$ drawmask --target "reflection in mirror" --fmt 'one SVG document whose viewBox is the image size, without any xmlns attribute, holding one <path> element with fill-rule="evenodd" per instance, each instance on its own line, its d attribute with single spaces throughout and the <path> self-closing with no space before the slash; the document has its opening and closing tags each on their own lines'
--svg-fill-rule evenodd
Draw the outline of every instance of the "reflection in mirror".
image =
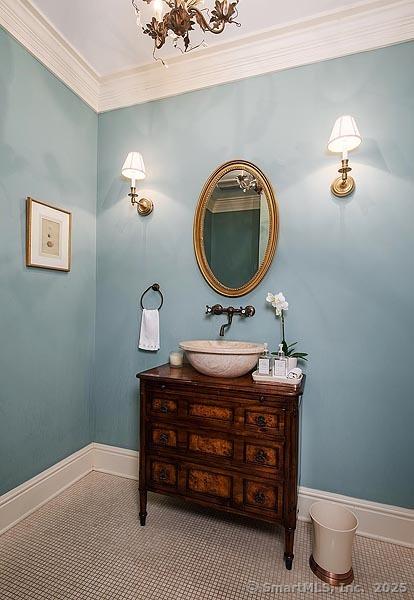
<svg viewBox="0 0 414 600">
<path fill-rule="evenodd" d="M 229 171 L 218 181 L 206 205 L 203 228 L 204 251 L 207 262 L 214 276 L 227 288 L 240 288 L 247 284 L 256 274 L 263 262 L 269 241 L 270 223 L 268 201 L 261 185 L 255 175 L 246 170 L 237 169 Z"/>
</svg>

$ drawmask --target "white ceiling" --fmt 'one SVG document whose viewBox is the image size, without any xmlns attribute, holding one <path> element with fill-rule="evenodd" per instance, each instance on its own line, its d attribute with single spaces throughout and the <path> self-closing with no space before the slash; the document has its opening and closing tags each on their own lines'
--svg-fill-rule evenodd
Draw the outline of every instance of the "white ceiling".
<svg viewBox="0 0 414 600">
<path fill-rule="evenodd" d="M 96 72 L 100 77 L 135 67 L 153 63 L 152 52 L 152 39 L 138 32 L 131 0 L 32 0 L 32 4 L 42 13 Z M 224 33 L 218 36 L 207 33 L 204 37 L 209 47 L 239 38 L 252 35 L 260 31 L 314 16 L 321 13 L 356 4 L 348 0 L 295 0 L 288 2 L 284 0 L 239 0 L 239 17 L 242 27 L 229 26 Z M 163 49 L 160 55 L 166 58 L 179 54 L 179 50 L 172 48 L 170 43 L 168 49 Z M 213 0 L 205 0 L 205 7 L 213 6 Z M 145 5 L 141 0 L 137 0 L 138 5 Z M 194 42 L 202 40 L 193 36 Z"/>
</svg>

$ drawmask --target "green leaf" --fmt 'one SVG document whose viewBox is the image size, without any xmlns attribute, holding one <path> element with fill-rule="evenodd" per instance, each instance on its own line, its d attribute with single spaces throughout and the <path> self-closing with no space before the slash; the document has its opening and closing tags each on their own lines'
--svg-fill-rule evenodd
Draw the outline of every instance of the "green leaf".
<svg viewBox="0 0 414 600">
<path fill-rule="evenodd" d="M 303 353 L 297 352 L 291 355 L 291 356 L 295 358 L 301 359 L 307 361 L 307 358 L 305 358 L 309 355 L 307 353 Z"/>
<path fill-rule="evenodd" d="M 291 348 L 295 346 L 298 342 L 294 342 L 296 343 L 289 344 L 289 346 L 287 347 Z"/>
</svg>

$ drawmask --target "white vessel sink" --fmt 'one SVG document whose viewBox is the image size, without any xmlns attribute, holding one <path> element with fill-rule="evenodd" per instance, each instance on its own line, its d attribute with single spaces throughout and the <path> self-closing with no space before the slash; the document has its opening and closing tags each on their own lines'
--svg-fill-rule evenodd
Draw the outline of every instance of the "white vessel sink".
<svg viewBox="0 0 414 600">
<path fill-rule="evenodd" d="M 203 374 L 215 377 L 238 377 L 246 374 L 256 366 L 259 357 L 264 351 L 264 344 L 234 341 L 219 341 L 195 340 L 193 341 L 184 341 L 180 343 L 180 347 L 185 351 L 189 362 L 196 370 Z"/>
</svg>

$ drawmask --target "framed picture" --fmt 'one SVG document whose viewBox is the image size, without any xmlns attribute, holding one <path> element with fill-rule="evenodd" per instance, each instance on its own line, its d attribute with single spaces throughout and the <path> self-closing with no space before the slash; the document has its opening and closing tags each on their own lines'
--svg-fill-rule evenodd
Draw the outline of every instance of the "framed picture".
<svg viewBox="0 0 414 600">
<path fill-rule="evenodd" d="M 28 197 L 27 202 L 26 260 L 26 266 L 64 271 L 69 272 L 71 267 L 71 236 L 72 216 L 70 212 L 50 205 Z"/>
</svg>

